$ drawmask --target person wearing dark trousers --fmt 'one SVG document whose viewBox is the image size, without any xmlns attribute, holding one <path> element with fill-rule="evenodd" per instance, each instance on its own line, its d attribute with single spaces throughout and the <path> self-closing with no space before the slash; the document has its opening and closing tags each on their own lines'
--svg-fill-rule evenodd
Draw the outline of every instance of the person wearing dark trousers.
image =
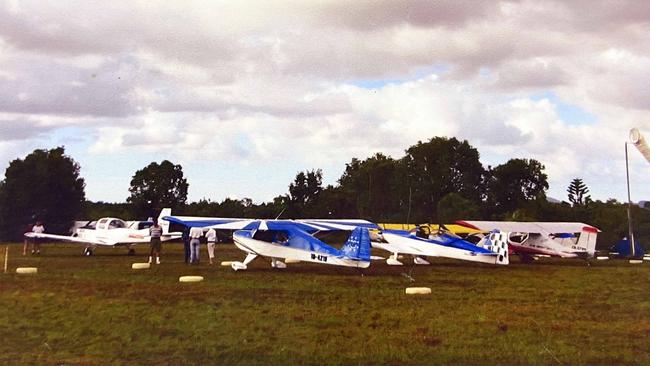
<svg viewBox="0 0 650 366">
<path fill-rule="evenodd" d="M 38 238 L 34 238 L 33 245 L 32 254 L 40 255 L 40 249 L 41 243 L 44 239 L 36 237 Z M 39 234 L 45 233 L 45 229 L 43 224 L 41 221 L 37 221 L 35 225 L 33 226 L 32 231 L 33 232 Z"/>
<path fill-rule="evenodd" d="M 182 238 L 184 246 L 184 253 L 185 263 L 188 264 L 190 263 L 190 240 L 189 233 L 190 229 L 191 228 L 187 227 L 183 230 Z"/>
</svg>

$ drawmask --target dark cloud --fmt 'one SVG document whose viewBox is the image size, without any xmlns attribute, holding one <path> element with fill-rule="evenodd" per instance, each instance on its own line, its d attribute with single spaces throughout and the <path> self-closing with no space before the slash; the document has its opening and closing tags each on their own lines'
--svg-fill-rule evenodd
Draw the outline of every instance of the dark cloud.
<svg viewBox="0 0 650 366">
<path fill-rule="evenodd" d="M 57 126 L 48 126 L 36 121 L 24 119 L 16 119 L 12 120 L 0 120 L 0 141 L 26 140 L 41 137 L 55 129 Z"/>
<path fill-rule="evenodd" d="M 497 89 L 510 92 L 525 89 L 539 90 L 550 89 L 564 84 L 570 82 L 570 78 L 567 72 L 557 65 L 548 63 L 538 60 L 530 60 L 523 62 L 515 62 L 502 65 L 493 74 L 496 80 L 491 86 Z"/>
<path fill-rule="evenodd" d="M 4 80 L 0 85 L 0 110 L 6 112 L 30 114 L 75 115 L 105 116 L 120 117 L 136 113 L 138 106 L 134 105 L 130 94 L 142 76 L 135 60 L 127 58 L 117 61 L 109 61 L 97 68 L 89 69 L 76 67 L 51 60 L 44 60 L 48 57 L 32 57 L 24 60 L 23 64 L 17 65 L 13 72 L 21 77 Z"/>
<path fill-rule="evenodd" d="M 454 26 L 460 26 L 469 21 L 481 18 L 492 12 L 498 12 L 499 2 L 463 0 L 445 0 L 437 1 L 415 0 L 400 1 L 384 0 L 375 1 L 371 0 L 343 2 L 335 2 L 325 5 L 319 10 L 318 17 L 325 24 L 341 24 L 354 29 L 365 30 L 374 30 L 407 24 L 419 27 Z"/>
</svg>

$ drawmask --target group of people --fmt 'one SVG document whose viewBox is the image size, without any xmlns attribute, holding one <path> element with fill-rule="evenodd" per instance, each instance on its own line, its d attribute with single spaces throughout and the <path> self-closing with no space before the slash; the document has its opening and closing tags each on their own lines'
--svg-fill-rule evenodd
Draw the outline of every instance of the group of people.
<svg viewBox="0 0 650 366">
<path fill-rule="evenodd" d="M 183 238 L 185 254 L 185 262 L 188 264 L 199 264 L 200 248 L 201 239 L 204 235 L 203 229 L 198 227 L 193 227 L 184 232 Z M 216 230 L 211 228 L 205 233 L 205 237 L 209 259 L 209 264 L 212 265 L 214 260 L 214 252 L 218 237 Z"/>
<path fill-rule="evenodd" d="M 201 239 L 204 235 L 203 228 L 193 227 L 184 231 L 183 237 L 185 256 L 185 263 L 190 264 L 199 264 L 199 253 Z M 160 264 L 160 255 L 162 248 L 162 241 L 163 229 L 156 220 L 153 225 L 149 228 L 150 240 L 150 248 L 149 263 Z M 212 228 L 205 233 L 205 237 L 209 259 L 209 264 L 212 265 L 214 261 L 214 252 L 218 237 L 216 230 Z M 27 255 L 31 243 L 32 249 L 31 253 L 36 255 L 40 254 L 41 239 L 37 238 L 30 239 L 25 236 L 23 248 L 23 255 Z M 34 225 L 29 224 L 25 229 L 25 232 L 44 233 L 45 227 L 41 221 L 37 221 Z"/>
<path fill-rule="evenodd" d="M 215 229 L 211 228 L 204 234 L 203 228 L 193 227 L 188 229 L 184 230 L 182 239 L 184 244 L 185 263 L 192 265 L 199 264 L 201 238 L 205 236 L 210 266 L 214 263 L 214 253 L 216 244 L 218 241 L 218 235 Z M 160 264 L 160 254 L 162 245 L 161 238 L 163 231 L 159 224 L 156 222 L 149 228 L 150 238 L 150 249 L 149 264 L 153 263 Z"/>
<path fill-rule="evenodd" d="M 26 256 L 29 249 L 30 243 L 32 246 L 31 254 L 36 255 L 40 254 L 41 238 L 32 238 L 24 237 L 23 251 L 21 255 Z M 41 221 L 37 221 L 34 225 L 28 224 L 25 228 L 25 233 L 31 232 L 38 233 L 45 233 L 45 227 Z"/>
</svg>

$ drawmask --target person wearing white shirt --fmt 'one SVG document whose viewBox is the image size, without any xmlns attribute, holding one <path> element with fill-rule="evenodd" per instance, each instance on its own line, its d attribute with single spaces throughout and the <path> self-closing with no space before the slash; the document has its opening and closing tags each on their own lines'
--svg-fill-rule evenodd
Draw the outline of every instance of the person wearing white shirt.
<svg viewBox="0 0 650 366">
<path fill-rule="evenodd" d="M 215 247 L 217 239 L 217 234 L 215 228 L 211 228 L 206 232 L 207 247 L 209 259 L 209 264 L 211 265 L 213 264 L 214 252 Z"/>
<path fill-rule="evenodd" d="M 40 255 L 40 245 L 43 239 L 39 238 L 34 238 L 32 254 Z M 32 232 L 37 233 L 44 233 L 45 229 L 41 221 L 37 221 L 35 225 L 33 226 L 32 231 Z"/>
<path fill-rule="evenodd" d="M 189 232 L 190 242 L 190 264 L 199 264 L 199 253 L 200 239 L 202 235 L 203 237 L 203 232 L 202 228 L 198 227 L 192 227 Z"/>
</svg>

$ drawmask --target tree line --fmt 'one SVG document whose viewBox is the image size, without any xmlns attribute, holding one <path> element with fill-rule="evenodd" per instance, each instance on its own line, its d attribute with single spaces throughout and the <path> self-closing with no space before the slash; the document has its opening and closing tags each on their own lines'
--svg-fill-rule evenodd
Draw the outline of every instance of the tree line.
<svg viewBox="0 0 650 366">
<path fill-rule="evenodd" d="M 626 205 L 611 199 L 604 202 L 591 200 L 586 184 L 578 177 L 567 187 L 568 201 L 550 203 L 545 195 L 549 187 L 544 165 L 535 159 L 512 159 L 501 165 L 484 167 L 479 160 L 480 154 L 468 141 L 442 137 L 434 137 L 425 142 L 420 141 L 406 150 L 405 155 L 397 159 L 378 153 L 364 160 L 352 158 L 336 184 L 323 186 L 321 169 L 298 172 L 287 191 L 268 202 L 255 203 L 250 199 L 225 199 L 220 202 L 203 199 L 196 202 L 187 202 L 188 183 L 181 167 L 166 160 L 159 163 L 154 162 L 135 172 L 130 183 L 129 196 L 124 203 L 91 202 L 85 199 L 85 183 L 79 172 L 79 165 L 65 153 L 64 147 L 47 150 L 36 150 L 23 159 L 17 159 L 11 162 L 0 185 L 0 237 L 4 240 L 19 240 L 25 225 L 40 219 L 48 224 L 48 231 L 66 233 L 73 219 L 94 219 L 107 216 L 138 219 L 155 216 L 162 207 L 171 207 L 175 213 L 203 216 L 274 218 L 279 215 L 283 218 L 363 218 L 376 222 L 419 223 L 449 223 L 460 219 L 536 221 L 582 221 L 599 227 L 603 232 L 599 237 L 599 247 L 608 246 L 627 234 Z M 638 240 L 646 245 L 650 237 L 650 211 L 633 206 L 633 216 Z"/>
</svg>

